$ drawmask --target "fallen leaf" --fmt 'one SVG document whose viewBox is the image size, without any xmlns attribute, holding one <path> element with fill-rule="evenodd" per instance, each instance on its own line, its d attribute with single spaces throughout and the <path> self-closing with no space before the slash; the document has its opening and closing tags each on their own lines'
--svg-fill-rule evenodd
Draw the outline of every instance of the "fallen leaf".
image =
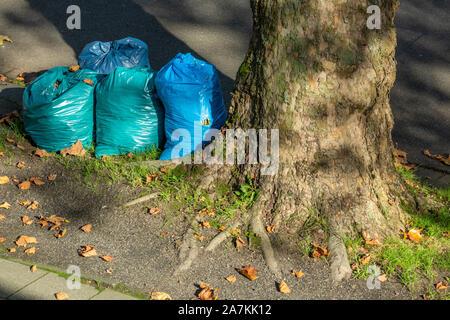
<svg viewBox="0 0 450 320">
<path fill-rule="evenodd" d="M 107 255 L 104 255 L 100 257 L 101 259 L 107 262 L 112 262 L 114 260 L 111 256 Z"/>
<path fill-rule="evenodd" d="M 26 181 L 21 182 L 23 183 L 18 184 L 18 188 L 21 190 L 27 190 L 29 189 L 31 185 L 30 181 L 26 180 Z"/>
<path fill-rule="evenodd" d="M 36 249 L 35 247 L 31 247 L 31 248 L 25 250 L 24 253 L 26 253 L 28 255 L 35 254 L 36 250 Z"/>
<path fill-rule="evenodd" d="M 46 152 L 46 151 L 42 149 L 36 148 L 36 150 L 35 150 L 33 155 L 37 156 L 41 158 L 50 156 L 50 154 Z"/>
<path fill-rule="evenodd" d="M 5 140 L 9 143 L 14 144 L 16 143 L 15 140 L 12 139 L 7 137 Z"/>
<path fill-rule="evenodd" d="M 150 184 L 149 183 L 157 181 L 158 177 L 158 174 L 147 174 L 146 177 L 146 184 Z"/>
<path fill-rule="evenodd" d="M 233 236 L 236 236 L 241 233 L 241 230 L 237 228 L 234 228 L 230 230 L 230 234 Z"/>
<path fill-rule="evenodd" d="M 312 253 L 312 257 L 315 258 L 320 258 L 322 256 L 328 256 L 330 254 L 328 250 L 318 245 L 314 244 L 313 243 L 314 249 Z"/>
<path fill-rule="evenodd" d="M 436 287 L 436 289 L 440 290 L 444 290 L 448 288 L 448 282 L 446 281 L 442 281 L 444 282 L 438 282 L 435 287 Z"/>
<path fill-rule="evenodd" d="M 18 203 L 22 206 L 27 206 L 31 204 L 31 201 L 30 200 L 26 200 Z"/>
<path fill-rule="evenodd" d="M 2 237 L 0 237 L 0 243 L 7 241 L 6 240 L 6 238 Z"/>
<path fill-rule="evenodd" d="M 253 268 L 249 265 L 248 265 L 237 269 L 238 272 L 252 281 L 258 278 L 258 277 L 254 275 L 259 271 Z"/>
<path fill-rule="evenodd" d="M 57 175 L 58 174 L 52 174 L 50 175 L 46 178 L 50 181 L 54 181 L 56 179 Z"/>
<path fill-rule="evenodd" d="M 412 241 L 416 243 L 420 243 L 421 239 L 422 239 L 422 235 L 420 234 L 421 230 L 422 229 L 410 229 L 407 234 L 407 238 Z"/>
<path fill-rule="evenodd" d="M 69 298 L 69 296 L 65 293 L 63 292 L 59 292 L 55 294 L 56 299 L 59 300 L 65 300 Z"/>
<path fill-rule="evenodd" d="M 197 212 L 199 213 L 196 214 L 202 215 L 206 215 L 213 216 L 215 215 L 215 211 L 212 207 L 211 209 L 204 208 Z"/>
<path fill-rule="evenodd" d="M 150 208 L 148 211 L 149 214 L 151 215 L 155 215 L 159 213 L 161 211 L 159 207 L 154 207 L 156 208 Z"/>
<path fill-rule="evenodd" d="M 282 280 L 279 285 L 279 291 L 282 293 L 289 294 L 291 291 L 287 284 Z"/>
<path fill-rule="evenodd" d="M 0 214 L 0 221 L 4 219 L 5 217 L 5 216 Z"/>
<path fill-rule="evenodd" d="M 357 263 L 355 263 L 351 265 L 351 269 L 354 271 L 360 270 L 359 269 L 359 267 Z"/>
<path fill-rule="evenodd" d="M 106 268 L 106 273 L 111 274 L 113 273 L 113 269 L 111 268 L 107 269 Z"/>
<path fill-rule="evenodd" d="M 48 222 L 43 220 L 40 220 L 35 223 L 41 225 L 41 229 L 48 225 Z"/>
<path fill-rule="evenodd" d="M 12 206 L 7 202 L 3 202 L 5 203 L 0 204 L 0 209 L 8 209 Z"/>
<path fill-rule="evenodd" d="M 80 66 L 78 65 L 72 65 L 69 67 L 69 71 L 71 72 L 75 72 L 79 70 L 80 68 Z"/>
<path fill-rule="evenodd" d="M 67 232 L 67 230 L 65 227 L 64 229 L 60 231 L 56 234 L 55 235 L 56 238 L 59 239 L 63 237 Z"/>
<path fill-rule="evenodd" d="M 200 226 L 204 228 L 210 228 L 210 224 L 209 221 L 202 221 Z"/>
<path fill-rule="evenodd" d="M 22 151 L 26 150 L 25 149 L 25 147 L 24 147 L 18 143 L 17 142 L 16 147 Z"/>
<path fill-rule="evenodd" d="M 0 46 L 2 46 L 6 40 L 6 42 L 8 42 L 12 43 L 13 42 L 8 36 L 4 35 L 0 35 Z"/>
<path fill-rule="evenodd" d="M 360 258 L 360 263 L 363 265 L 367 264 L 370 260 L 371 258 L 370 254 L 365 254 L 364 256 Z"/>
<path fill-rule="evenodd" d="M 218 296 L 214 293 L 218 290 L 210 287 L 210 285 L 205 283 L 200 283 L 200 285 L 199 285 L 202 290 L 199 292 L 198 296 L 200 299 L 201 300 L 217 300 L 218 298 Z"/>
<path fill-rule="evenodd" d="M 100 158 L 103 160 L 108 160 L 110 157 L 108 155 L 104 155 Z"/>
<path fill-rule="evenodd" d="M 60 153 L 64 156 L 68 155 L 77 156 L 84 156 L 87 151 L 84 149 L 82 144 L 80 140 L 79 139 L 76 143 L 69 147 L 61 150 Z"/>
<path fill-rule="evenodd" d="M 151 292 L 151 300 L 172 300 L 172 298 L 167 293 L 161 292 Z"/>
<path fill-rule="evenodd" d="M 21 235 L 23 236 L 18 237 L 16 241 L 15 242 L 16 245 L 20 247 L 25 247 L 25 249 L 28 244 L 37 244 L 38 242 L 36 238 L 34 237 L 27 236 Z"/>
<path fill-rule="evenodd" d="M 244 241 L 239 237 L 241 236 L 238 236 L 235 241 L 235 244 L 236 248 L 240 248 L 245 246 L 246 245 Z"/>
<path fill-rule="evenodd" d="M 82 248 L 80 251 L 80 255 L 84 257 L 90 257 L 97 256 L 97 252 L 95 248 L 94 247 L 90 245 L 85 245 L 87 246 L 83 247 Z"/>
<path fill-rule="evenodd" d="M 39 186 L 45 184 L 45 182 L 44 182 L 38 177 L 31 177 L 29 180 L 29 181 L 34 183 L 34 184 Z"/>
<path fill-rule="evenodd" d="M 86 233 L 89 233 L 90 232 L 92 228 L 92 224 L 88 224 L 83 226 L 79 229 Z"/>
<path fill-rule="evenodd" d="M 9 182 L 11 180 L 6 176 L 1 176 L 0 179 L 0 184 L 5 184 Z"/>
<path fill-rule="evenodd" d="M 226 227 L 224 226 L 220 226 L 219 229 L 221 231 L 225 231 L 226 229 Z"/>
<path fill-rule="evenodd" d="M 126 156 L 131 159 L 132 157 L 133 159 L 134 154 L 131 152 L 129 152 Z"/>
<path fill-rule="evenodd" d="M 34 221 L 29 219 L 29 217 L 28 216 L 24 216 L 21 218 L 22 220 L 23 225 L 31 225 Z"/>
<path fill-rule="evenodd" d="M 385 274 L 381 275 L 378 277 L 378 279 L 380 282 L 385 282 L 387 279 L 387 275 Z"/>
<path fill-rule="evenodd" d="M 266 229 L 268 233 L 272 233 L 274 226 L 274 224 L 269 225 L 271 226 L 266 226 Z"/>
<path fill-rule="evenodd" d="M 392 206 L 394 204 L 392 200 L 390 198 L 388 201 L 388 204 Z"/>
<path fill-rule="evenodd" d="M 231 275 L 225 278 L 225 279 L 230 282 L 233 283 L 236 281 L 236 277 L 233 275 Z"/>
<path fill-rule="evenodd" d="M 36 210 L 38 208 L 39 202 L 37 201 L 33 201 L 27 208 L 27 210 Z"/>
<path fill-rule="evenodd" d="M 291 272 L 291 274 L 298 278 L 299 278 L 303 277 L 304 273 L 303 274 L 302 270 L 296 271 L 294 268 Z"/>
<path fill-rule="evenodd" d="M 24 168 L 25 167 L 25 163 L 22 161 L 21 161 L 17 163 L 16 166 L 18 168 Z"/>
<path fill-rule="evenodd" d="M 203 241 L 207 238 L 206 237 L 202 235 L 203 236 L 199 236 L 198 239 L 199 241 Z"/>
<path fill-rule="evenodd" d="M 394 158 L 396 162 L 402 164 L 406 164 L 408 163 L 407 158 L 407 153 L 398 149 L 394 148 L 393 152 Z"/>
<path fill-rule="evenodd" d="M 32 265 L 30 268 L 31 273 L 32 272 L 36 272 L 37 268 L 37 266 L 36 265 Z"/>
<path fill-rule="evenodd" d="M 367 246 L 368 245 L 381 245 L 381 242 L 377 239 L 373 239 L 375 240 L 370 240 L 365 242 Z"/>
<path fill-rule="evenodd" d="M 86 79 L 83 80 L 83 82 L 90 85 L 94 85 L 94 82 L 91 80 L 86 78 Z"/>
<path fill-rule="evenodd" d="M 7 250 L 11 253 L 17 252 L 16 251 L 16 249 L 14 248 L 10 248 Z"/>
<path fill-rule="evenodd" d="M 7 81 L 7 77 L 5 75 L 1 74 L 0 75 L 0 81 Z"/>
</svg>

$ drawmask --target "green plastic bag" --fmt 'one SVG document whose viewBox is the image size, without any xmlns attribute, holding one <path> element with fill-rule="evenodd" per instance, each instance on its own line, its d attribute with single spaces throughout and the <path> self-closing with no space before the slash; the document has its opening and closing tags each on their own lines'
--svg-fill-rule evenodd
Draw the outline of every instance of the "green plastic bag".
<svg viewBox="0 0 450 320">
<path fill-rule="evenodd" d="M 164 115 L 163 108 L 155 92 L 154 80 L 156 73 L 149 67 L 139 67 L 131 68 L 119 67 L 100 82 L 96 89 L 96 155 L 99 159 L 104 155 L 118 155 L 131 152 L 135 153 L 147 151 L 161 146 L 164 135 Z"/>
<path fill-rule="evenodd" d="M 94 123 L 94 90 L 98 80 L 103 76 L 93 71 L 80 69 L 75 72 L 71 72 L 68 67 L 56 67 L 43 74 L 35 80 L 25 89 L 23 99 L 23 109 L 22 113 L 25 129 L 39 148 L 43 149 L 49 152 L 55 152 L 68 147 L 80 140 L 86 149 L 92 144 Z M 83 81 L 87 78 L 91 81 Z"/>
</svg>

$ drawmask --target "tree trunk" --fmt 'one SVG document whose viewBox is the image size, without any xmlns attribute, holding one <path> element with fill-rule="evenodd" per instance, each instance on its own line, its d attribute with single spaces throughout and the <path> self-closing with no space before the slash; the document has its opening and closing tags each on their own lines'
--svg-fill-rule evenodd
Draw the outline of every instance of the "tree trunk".
<svg viewBox="0 0 450 320">
<path fill-rule="evenodd" d="M 396 73 L 395 51 L 396 35 L 393 21 L 398 4 L 397 0 L 377 1 L 381 11 L 381 29 L 369 30 L 366 24 L 370 14 L 366 12 L 370 1 L 350 0 L 252 0 L 253 20 L 253 34 L 247 55 L 238 73 L 231 106 L 230 126 L 245 129 L 279 129 L 279 169 L 275 176 L 261 176 L 254 166 L 239 170 L 254 173 L 261 195 L 254 207 L 253 225 L 261 236 L 266 257 L 270 262 L 274 256 L 267 244 L 268 237 L 261 226 L 273 224 L 275 229 L 287 239 L 298 231 L 313 213 L 326 220 L 332 259 L 333 278 L 339 280 L 350 275 L 342 238 L 365 231 L 371 239 L 395 235 L 403 228 L 406 216 L 400 205 L 402 183 L 394 167 L 391 133 L 393 122 L 389 101 L 389 92 L 393 85 Z M 278 268 L 274 265 L 270 268 L 276 273 Z"/>
</svg>

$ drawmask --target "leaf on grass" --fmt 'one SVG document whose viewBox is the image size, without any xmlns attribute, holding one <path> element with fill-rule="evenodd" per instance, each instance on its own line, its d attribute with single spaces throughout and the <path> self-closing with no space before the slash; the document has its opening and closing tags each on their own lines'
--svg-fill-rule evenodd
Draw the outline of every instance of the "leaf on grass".
<svg viewBox="0 0 450 320">
<path fill-rule="evenodd" d="M 282 280 L 279 285 L 279 291 L 282 293 L 289 294 L 291 291 L 287 284 Z"/>
<path fill-rule="evenodd" d="M 159 207 L 153 207 L 155 208 L 150 208 L 148 211 L 149 214 L 151 215 L 155 215 L 159 213 L 161 211 Z"/>
<path fill-rule="evenodd" d="M 36 249 L 35 247 L 31 247 L 31 248 L 25 250 L 24 253 L 28 255 L 35 254 L 36 250 Z"/>
<path fill-rule="evenodd" d="M 96 249 L 94 247 L 90 245 L 86 245 L 85 247 L 82 247 L 79 254 L 84 257 L 91 257 L 96 256 L 98 255 Z"/>
<path fill-rule="evenodd" d="M 320 258 L 322 256 L 327 256 L 331 253 L 328 250 L 318 245 L 314 244 L 313 243 L 314 249 L 312 253 L 312 257 L 315 258 Z"/>
<path fill-rule="evenodd" d="M 0 209 L 8 209 L 12 206 L 7 202 L 3 202 L 5 203 L 0 204 Z"/>
<path fill-rule="evenodd" d="M 50 156 L 50 154 L 46 152 L 46 151 L 42 149 L 36 148 L 36 149 L 33 154 L 35 156 L 37 156 L 41 158 Z"/>
<path fill-rule="evenodd" d="M 199 213 L 196 214 L 202 215 L 206 215 L 213 216 L 215 215 L 215 211 L 212 207 L 211 209 L 204 208 L 197 212 Z"/>
<path fill-rule="evenodd" d="M 204 221 L 203 220 L 199 226 L 204 228 L 208 228 L 207 229 L 211 227 L 209 221 L 205 221 L 207 220 Z"/>
<path fill-rule="evenodd" d="M 87 151 L 84 149 L 82 144 L 80 140 L 79 139 L 76 143 L 69 147 L 61 150 L 60 153 L 64 156 L 68 155 L 77 156 L 83 156 L 85 155 Z"/>
<path fill-rule="evenodd" d="M 50 175 L 46 178 L 50 181 L 54 181 L 56 179 L 57 175 L 58 174 L 52 174 Z"/>
<path fill-rule="evenodd" d="M 378 277 L 378 279 L 380 282 L 385 282 L 387 279 L 387 275 L 385 274 L 381 275 Z"/>
<path fill-rule="evenodd" d="M 20 247 L 25 247 L 25 249 L 28 244 L 37 244 L 38 242 L 36 238 L 34 237 L 27 236 L 21 235 L 23 236 L 18 237 L 16 241 L 15 242 L 16 245 Z"/>
<path fill-rule="evenodd" d="M 23 225 L 31 225 L 34 221 L 29 219 L 29 217 L 28 216 L 24 216 L 21 218 Z"/>
<path fill-rule="evenodd" d="M 303 277 L 304 273 L 303 274 L 302 270 L 296 271 L 294 268 L 291 272 L 291 274 L 298 278 L 299 278 Z"/>
<path fill-rule="evenodd" d="M 31 185 L 30 181 L 26 180 L 26 181 L 21 182 L 23 183 L 18 184 L 18 188 L 21 190 L 27 190 L 29 189 Z"/>
<path fill-rule="evenodd" d="M 0 184 L 5 184 L 9 182 L 11 180 L 6 176 L 1 176 L 0 179 Z"/>
<path fill-rule="evenodd" d="M 233 275 L 231 275 L 225 278 L 225 279 L 230 282 L 233 283 L 236 281 L 236 277 Z"/>
<path fill-rule="evenodd" d="M 367 264 L 370 260 L 371 258 L 370 254 L 365 254 L 364 256 L 360 258 L 360 263 L 363 265 Z"/>
<path fill-rule="evenodd" d="M 373 239 L 375 240 L 370 240 L 365 242 L 367 246 L 368 245 L 379 245 L 383 244 L 377 239 Z"/>
<path fill-rule="evenodd" d="M 45 184 L 45 182 L 44 182 L 38 177 L 31 177 L 29 180 L 29 181 L 34 183 L 34 184 L 39 186 Z"/>
<path fill-rule="evenodd" d="M 150 184 L 149 183 L 157 181 L 158 178 L 158 174 L 147 174 L 146 177 L 146 184 Z"/>
<path fill-rule="evenodd" d="M 107 262 L 111 262 L 115 259 L 108 255 L 104 255 L 100 257 L 101 259 Z"/>
<path fill-rule="evenodd" d="M 421 239 L 422 239 L 422 235 L 419 233 L 423 230 L 421 229 L 415 229 L 413 228 L 408 231 L 407 235 L 406 235 L 408 239 L 416 243 L 420 243 Z"/>
<path fill-rule="evenodd" d="M 199 292 L 198 296 L 200 300 L 216 300 L 218 299 L 218 295 L 215 295 L 216 291 L 218 291 L 218 289 L 214 289 L 208 284 L 204 283 L 200 283 L 200 285 L 199 285 L 202 290 Z"/>
<path fill-rule="evenodd" d="M 241 232 L 241 230 L 237 228 L 234 228 L 230 230 L 230 234 L 233 236 L 236 236 L 240 234 Z"/>
<path fill-rule="evenodd" d="M 221 230 L 222 232 L 226 230 L 226 227 L 224 226 L 220 226 L 219 228 L 220 232 Z"/>
<path fill-rule="evenodd" d="M 89 233 L 90 232 L 92 228 L 92 224 L 88 224 L 83 226 L 79 229 L 86 233 Z"/>
<path fill-rule="evenodd" d="M 172 300 L 172 298 L 167 293 L 161 292 L 151 292 L 151 300 Z"/>
<path fill-rule="evenodd" d="M 448 282 L 446 281 L 442 281 L 444 282 L 438 282 L 435 287 L 436 287 L 436 289 L 440 290 L 444 290 L 448 288 Z"/>
<path fill-rule="evenodd" d="M 129 152 L 126 156 L 131 159 L 132 157 L 133 159 L 134 154 L 131 152 Z"/>
<path fill-rule="evenodd" d="M 27 208 L 27 210 L 36 210 L 38 208 L 39 202 L 37 201 L 33 201 Z"/>
<path fill-rule="evenodd" d="M 258 278 L 259 277 L 255 276 L 258 271 L 258 270 L 253 268 L 249 265 L 248 265 L 237 269 L 238 272 L 252 281 Z"/>
<path fill-rule="evenodd" d="M 407 153 L 398 149 L 394 148 L 393 153 L 395 160 L 396 163 L 405 164 L 407 164 L 408 163 L 407 158 Z"/>
<path fill-rule="evenodd" d="M 59 292 L 55 294 L 56 299 L 59 300 L 65 300 L 69 298 L 69 296 L 65 293 L 63 292 Z"/>
</svg>

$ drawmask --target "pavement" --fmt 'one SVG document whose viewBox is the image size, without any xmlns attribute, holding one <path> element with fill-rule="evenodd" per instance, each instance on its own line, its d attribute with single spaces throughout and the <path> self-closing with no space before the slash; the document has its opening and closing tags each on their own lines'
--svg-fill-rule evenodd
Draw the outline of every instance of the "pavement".
<svg viewBox="0 0 450 320">
<path fill-rule="evenodd" d="M 98 288 L 90 284 L 82 283 L 74 288 L 74 283 L 71 279 L 67 279 L 68 274 L 64 274 L 41 267 L 36 267 L 36 271 L 31 271 L 31 265 L 5 259 L 0 257 L 0 300 L 57 300 L 56 293 L 63 293 L 67 294 L 67 300 L 139 300 L 139 299 L 123 293 L 109 289 L 102 288 Z"/>
</svg>

